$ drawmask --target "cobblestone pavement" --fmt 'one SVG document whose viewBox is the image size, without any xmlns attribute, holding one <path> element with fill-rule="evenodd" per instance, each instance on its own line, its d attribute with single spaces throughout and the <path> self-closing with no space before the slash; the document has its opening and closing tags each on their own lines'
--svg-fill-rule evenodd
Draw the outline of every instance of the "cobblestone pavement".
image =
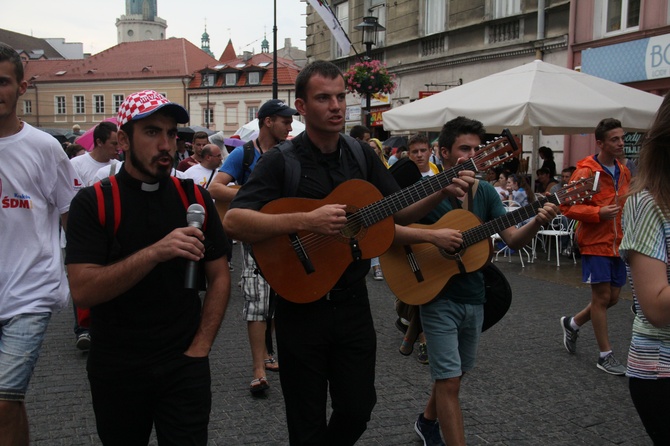
<svg viewBox="0 0 670 446">
<path fill-rule="evenodd" d="M 464 378 L 461 396 L 468 445 L 650 445 L 629 396 L 626 379 L 608 375 L 596 368 L 597 348 L 590 324 L 582 329 L 576 355 L 570 355 L 563 348 L 559 316 L 575 314 L 591 298 L 589 289 L 579 283 L 581 268 L 564 257 L 560 269 L 553 263 L 541 260 L 522 268 L 517 255 L 510 264 L 503 258 L 498 264 L 508 277 L 514 293 L 514 301 L 508 314 L 499 324 L 483 334 L 476 368 Z M 277 374 L 268 373 L 271 386 L 265 399 L 250 397 L 251 361 L 242 310 L 243 299 L 237 283 L 241 266 L 236 252 L 233 293 L 225 320 L 211 355 L 213 402 L 210 426 L 210 445 L 288 445 L 282 396 Z M 98 445 L 85 368 L 86 356 L 74 348 L 71 311 L 63 310 L 52 319 L 26 401 L 33 445 Z M 394 300 L 385 283 L 370 279 L 368 283 L 378 339 L 377 380 L 378 401 L 366 432 L 358 445 L 421 445 L 413 429 L 413 422 L 427 400 L 431 383 L 428 367 L 417 362 L 415 356 L 403 357 L 398 352 L 402 334 L 395 328 Z M 609 311 L 609 331 L 615 352 L 622 362 L 626 359 L 632 321 L 629 301 L 623 300 Z"/>
</svg>

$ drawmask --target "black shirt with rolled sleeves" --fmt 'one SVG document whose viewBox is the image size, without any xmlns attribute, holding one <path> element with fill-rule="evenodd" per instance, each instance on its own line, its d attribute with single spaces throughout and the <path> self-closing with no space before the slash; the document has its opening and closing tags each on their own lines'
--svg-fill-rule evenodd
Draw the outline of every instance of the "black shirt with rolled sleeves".
<svg viewBox="0 0 670 446">
<path fill-rule="evenodd" d="M 91 334 L 94 341 L 89 356 L 88 368 L 90 373 L 108 376 L 118 373 L 131 373 L 176 354 L 181 354 L 189 348 L 200 322 L 201 302 L 197 291 L 183 288 L 187 259 L 176 258 L 159 264 L 128 291 L 109 301 L 91 308 Z M 161 180 L 156 191 L 143 190 L 143 183 L 131 177 L 122 167 L 117 177 L 122 211 L 120 225 L 113 241 L 99 220 L 94 187 L 84 188 L 72 201 L 68 219 L 66 264 L 86 263 L 105 265 L 124 258 L 160 240 L 176 228 L 187 226 L 186 209 L 171 178 Z M 207 225 L 204 231 L 205 256 L 200 263 L 215 260 L 227 254 L 227 242 L 217 212 L 207 191 L 200 188 L 206 205 Z"/>
<path fill-rule="evenodd" d="M 357 146 L 354 150 L 363 150 L 366 161 L 367 172 L 363 173 L 353 154 L 346 147 L 344 139 L 340 137 L 338 150 L 331 154 L 323 154 L 303 132 L 296 137 L 298 144 L 296 152 L 301 168 L 299 184 L 295 196 L 300 198 L 323 199 L 337 186 L 350 179 L 363 179 L 373 184 L 385 196 L 397 191 L 399 187 L 395 180 L 370 147 Z M 259 210 L 270 201 L 287 196 L 284 190 L 285 160 L 279 149 L 275 147 L 263 154 L 257 163 L 247 182 L 240 188 L 229 208 L 244 208 Z M 347 269 L 334 287 L 338 289 L 345 288 L 364 277 L 370 268 L 370 260 L 360 260 L 352 263 Z"/>
</svg>

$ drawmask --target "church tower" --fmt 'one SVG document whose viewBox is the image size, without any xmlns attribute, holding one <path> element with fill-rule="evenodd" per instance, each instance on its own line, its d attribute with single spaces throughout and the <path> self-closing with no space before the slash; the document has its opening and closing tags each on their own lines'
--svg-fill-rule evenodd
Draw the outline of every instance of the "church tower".
<svg viewBox="0 0 670 446">
<path fill-rule="evenodd" d="M 269 43 L 266 37 L 266 34 L 264 34 L 264 38 L 261 43 L 261 52 L 264 53 L 269 53 Z"/>
<path fill-rule="evenodd" d="M 117 33 L 117 43 L 151 40 L 162 40 L 166 38 L 165 33 L 167 26 L 167 22 L 157 16 L 157 0 L 126 0 L 126 13 L 116 20 Z"/>
<path fill-rule="evenodd" d="M 210 39 L 206 29 L 206 24 L 205 26 L 205 30 L 201 38 L 201 49 L 205 52 L 212 57 L 214 57 L 214 56 L 210 49 Z"/>
</svg>

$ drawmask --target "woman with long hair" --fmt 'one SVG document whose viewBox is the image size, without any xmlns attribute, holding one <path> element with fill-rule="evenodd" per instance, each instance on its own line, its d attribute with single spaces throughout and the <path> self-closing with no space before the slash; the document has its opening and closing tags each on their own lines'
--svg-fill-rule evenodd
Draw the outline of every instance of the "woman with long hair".
<svg viewBox="0 0 670 446">
<path fill-rule="evenodd" d="M 670 305 L 670 176 L 670 94 L 666 96 L 641 147 L 637 175 L 633 178 L 623 214 L 623 239 L 619 250 L 625 262 L 633 293 L 635 317 L 633 324 L 626 374 L 629 378 L 629 388 L 635 407 L 648 434 L 656 445 L 670 445 L 670 424 L 667 417 L 670 409 Z"/>
<path fill-rule="evenodd" d="M 543 161 L 541 168 L 545 168 L 549 169 L 551 178 L 555 178 L 556 174 L 556 165 L 554 160 L 554 156 L 553 152 L 551 148 L 545 146 L 541 146 L 538 150 L 538 154 Z"/>
<path fill-rule="evenodd" d="M 387 168 L 389 168 L 389 164 L 384 155 L 383 147 L 381 142 L 379 139 L 375 138 L 371 138 L 368 142 L 369 144 L 383 163 Z"/>
<path fill-rule="evenodd" d="M 532 190 L 528 186 L 527 180 L 524 175 L 512 174 L 508 176 L 507 184 L 508 198 L 514 203 L 520 206 L 524 206 L 535 201 L 535 196 Z"/>
</svg>

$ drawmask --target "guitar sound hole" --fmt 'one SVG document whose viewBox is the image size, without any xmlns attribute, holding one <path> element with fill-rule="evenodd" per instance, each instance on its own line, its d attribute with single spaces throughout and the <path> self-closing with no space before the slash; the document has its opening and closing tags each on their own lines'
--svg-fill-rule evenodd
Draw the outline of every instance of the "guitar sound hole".
<svg viewBox="0 0 670 446">
<path fill-rule="evenodd" d="M 353 238 L 358 240 L 362 239 L 367 231 L 367 228 L 364 226 L 360 215 L 356 215 L 355 213 L 358 209 L 353 206 L 348 206 L 346 210 L 347 216 L 348 221 L 344 228 L 340 232 L 341 236 L 347 241 Z"/>
<path fill-rule="evenodd" d="M 441 255 L 445 258 L 449 260 L 455 261 L 460 259 L 465 250 L 462 248 L 457 249 L 459 250 L 453 251 L 448 251 L 444 249 L 440 248 L 439 251 Z"/>
</svg>

